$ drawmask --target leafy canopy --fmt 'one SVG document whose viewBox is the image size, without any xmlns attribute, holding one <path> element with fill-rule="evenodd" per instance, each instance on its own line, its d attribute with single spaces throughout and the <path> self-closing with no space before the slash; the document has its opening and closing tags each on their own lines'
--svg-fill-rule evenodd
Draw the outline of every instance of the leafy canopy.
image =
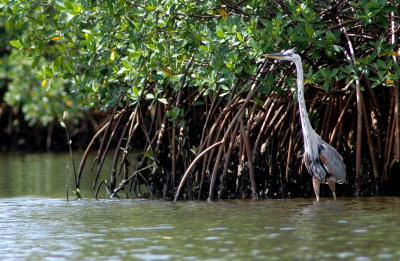
<svg viewBox="0 0 400 261">
<path fill-rule="evenodd" d="M 20 32 L 14 39 L 9 39 L 9 43 L 17 50 L 16 55 L 28 56 L 40 82 L 35 82 L 36 89 L 44 86 L 47 91 L 63 86 L 61 92 L 65 90 L 84 105 L 101 107 L 106 109 L 117 104 L 121 106 L 126 102 L 132 104 L 143 98 L 168 103 L 165 97 L 168 87 L 178 91 L 184 78 L 191 56 L 195 60 L 183 87 L 195 87 L 205 95 L 221 90 L 220 96 L 228 94 L 237 80 L 243 80 L 243 90 L 247 90 L 256 72 L 258 63 L 263 61 L 262 53 L 284 49 L 295 46 L 309 57 L 306 73 L 306 82 L 323 86 L 327 92 L 335 81 L 354 78 L 364 68 L 369 77 L 370 68 L 376 69 L 379 73 L 370 76 L 374 87 L 381 84 L 389 85 L 399 76 L 399 65 L 393 65 L 387 54 L 393 53 L 394 48 L 379 30 L 388 26 L 387 14 L 396 8 L 381 0 L 351 2 L 354 19 L 342 21 L 350 24 L 359 23 L 367 30 L 376 31 L 380 37 L 355 47 L 357 52 L 372 47 L 372 51 L 360 53 L 356 67 L 349 62 L 344 68 L 330 67 L 321 60 L 337 61 L 344 58 L 341 54 L 347 47 L 341 36 L 341 31 L 337 21 L 327 18 L 320 12 L 328 12 L 326 7 L 310 1 L 285 1 L 279 5 L 272 1 L 245 1 L 236 6 L 228 6 L 225 1 L 192 1 L 158 0 L 138 1 L 112 0 L 104 1 L 77 0 L 9 1 L 3 0 L 0 8 L 6 29 Z M 258 79 L 264 83 L 262 90 L 268 94 L 271 90 L 273 77 Z M 150 92 L 143 93 L 147 84 L 154 86 Z M 10 91 L 9 99 L 14 100 L 16 95 Z M 351 17 L 343 11 L 343 17 Z"/>
</svg>

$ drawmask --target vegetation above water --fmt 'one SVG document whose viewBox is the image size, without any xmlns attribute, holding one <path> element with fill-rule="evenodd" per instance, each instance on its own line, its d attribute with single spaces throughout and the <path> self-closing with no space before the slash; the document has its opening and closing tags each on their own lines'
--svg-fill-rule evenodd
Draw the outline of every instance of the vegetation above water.
<svg viewBox="0 0 400 261">
<path fill-rule="evenodd" d="M 95 164 L 97 171 L 93 187 L 99 189 L 104 183 L 116 196 L 124 186 L 136 192 L 137 184 L 147 184 L 151 195 L 162 195 L 168 199 L 175 194 L 184 198 L 239 198 L 312 196 L 310 178 L 302 163 L 302 138 L 296 101 L 294 66 L 264 59 L 263 54 L 296 47 L 304 59 L 306 99 L 312 124 L 321 137 L 337 148 L 347 165 L 348 184 L 338 188 L 338 195 L 399 194 L 400 181 L 396 174 L 400 160 L 399 121 L 399 85 L 400 67 L 397 62 L 398 54 L 399 4 L 395 1 L 307 1 L 303 3 L 295 1 L 173 1 L 169 0 L 139 1 L 2 1 L 0 13 L 6 29 L 13 37 L 8 43 L 14 47 L 11 57 L 2 58 L 9 71 L 15 71 L 16 78 L 7 83 L 6 101 L 11 105 L 23 104 L 28 121 L 33 110 L 29 106 L 48 106 L 49 111 L 38 110 L 42 123 L 46 124 L 54 120 L 68 121 L 81 115 L 83 108 L 97 108 L 109 113 L 109 118 L 94 136 L 87 148 L 88 153 L 97 139 L 100 143 Z M 116 146 L 112 168 L 109 174 L 101 178 L 102 163 L 110 150 L 111 144 Z M 144 149 L 139 166 L 132 168 L 129 155 L 133 149 Z M 29 78 L 29 94 L 20 76 L 31 73 L 27 65 L 36 71 L 37 79 Z M 86 153 L 78 171 L 75 185 L 78 189 L 86 158 Z M 49 106 L 53 100 L 57 109 Z M 33 98 L 41 94 L 39 101 Z"/>
</svg>

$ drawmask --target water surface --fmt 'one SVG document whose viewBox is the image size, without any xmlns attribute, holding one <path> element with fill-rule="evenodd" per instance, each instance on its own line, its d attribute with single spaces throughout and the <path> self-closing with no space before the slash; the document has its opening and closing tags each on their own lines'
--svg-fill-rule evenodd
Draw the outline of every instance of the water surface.
<svg viewBox="0 0 400 261">
<path fill-rule="evenodd" d="M 198 201 L 189 201 L 176 203 L 160 200 L 138 199 L 106 199 L 94 200 L 91 193 L 82 200 L 71 200 L 67 202 L 65 198 L 65 165 L 60 163 L 68 161 L 68 155 L 38 155 L 5 157 L 0 155 L 0 260 L 400 260 L 400 198 L 392 197 L 360 198 L 340 198 L 335 201 L 325 198 L 317 204 L 311 199 L 259 200 L 227 200 L 210 202 Z M 29 161 L 36 160 L 29 170 L 20 166 L 25 166 L 28 156 Z M 43 177 L 50 180 L 49 175 L 54 180 L 45 185 L 40 184 Z"/>
</svg>

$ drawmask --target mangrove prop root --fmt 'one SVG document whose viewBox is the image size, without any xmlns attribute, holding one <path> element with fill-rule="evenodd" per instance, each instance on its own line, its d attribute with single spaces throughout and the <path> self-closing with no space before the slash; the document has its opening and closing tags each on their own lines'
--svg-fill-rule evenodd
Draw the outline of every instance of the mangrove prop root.
<svg viewBox="0 0 400 261">
<path fill-rule="evenodd" d="M 107 184 L 105 180 L 102 180 L 99 184 L 96 190 L 95 197 L 95 199 L 98 199 L 98 194 L 102 185 L 104 185 L 107 189 L 107 190 L 111 192 L 112 191 L 110 186 Z M 116 195 L 112 195 L 115 197 L 119 198 L 118 195 L 114 194 Z"/>
<path fill-rule="evenodd" d="M 290 136 L 288 149 L 288 153 L 287 157 L 285 175 L 287 181 L 289 177 L 289 172 L 291 164 L 290 165 L 291 159 L 293 146 L 294 132 L 296 119 L 297 109 L 296 111 L 296 106 L 292 106 L 292 118 L 290 126 Z"/>
<path fill-rule="evenodd" d="M 218 146 L 219 146 L 224 142 L 220 141 L 212 145 L 206 149 L 195 158 L 189 166 L 184 174 L 176 192 L 175 196 L 174 201 L 177 201 L 180 195 L 181 190 L 183 186 L 183 185 L 191 171 L 195 166 L 198 161 L 209 151 L 213 149 Z"/>
<path fill-rule="evenodd" d="M 142 177 L 142 178 L 145 182 L 148 187 L 150 185 L 147 183 L 147 179 L 144 178 L 141 173 L 143 171 L 149 169 L 153 167 L 155 167 L 156 166 L 152 164 L 138 170 L 137 170 L 127 178 L 122 180 L 121 181 L 119 185 L 119 186 L 114 189 L 113 190 L 111 196 L 112 197 L 118 193 L 128 182 L 138 175 Z"/>
<path fill-rule="evenodd" d="M 125 126 L 122 133 L 120 138 L 118 142 L 117 148 L 114 153 L 114 157 L 113 161 L 112 166 L 110 177 L 110 185 L 112 191 L 115 187 L 116 181 L 116 176 L 115 178 L 116 172 L 116 168 L 119 155 L 121 151 L 121 147 L 122 143 L 125 138 L 125 134 L 127 131 L 130 125 L 134 120 L 136 116 L 136 109 L 133 113 L 132 111 L 130 118 L 128 122 Z"/>
<path fill-rule="evenodd" d="M 224 185 L 225 177 L 227 173 L 230 162 L 231 157 L 234 147 L 236 140 L 236 135 L 238 131 L 239 125 L 237 123 L 234 129 L 231 134 L 229 146 L 227 151 L 225 160 L 224 165 L 223 171 L 220 178 L 220 186 L 218 194 L 218 197 L 221 197 L 222 194 L 224 189 Z"/>
<path fill-rule="evenodd" d="M 370 129 L 368 121 L 368 117 L 366 112 L 365 103 L 362 103 L 363 115 L 366 133 L 367 134 L 368 144 L 370 152 L 371 160 L 373 167 L 373 171 L 375 179 L 378 180 L 379 178 L 379 174 L 377 162 L 375 155 L 375 150 L 373 142 L 371 135 Z"/>
<path fill-rule="evenodd" d="M 244 125 L 243 120 L 241 120 L 240 123 L 241 132 L 242 134 L 246 152 L 247 156 L 247 159 L 249 167 L 249 171 L 252 194 L 251 196 L 253 199 L 257 199 L 258 195 L 257 190 L 255 179 L 255 175 L 253 161 L 249 135 L 250 136 L 249 132 L 250 126 L 248 126 L 248 131 L 246 131 Z"/>
<path fill-rule="evenodd" d="M 122 117 L 118 117 L 117 121 L 113 130 L 113 131 L 108 139 L 107 145 L 100 160 L 95 177 L 94 181 L 92 185 L 92 189 L 94 190 L 96 186 L 100 173 L 107 155 L 111 143 L 115 135 L 115 134 L 119 127 Z M 122 111 L 121 113 L 118 115 L 122 115 Z M 125 111 L 125 109 L 123 113 L 127 112 Z"/>
<path fill-rule="evenodd" d="M 242 118 L 245 110 L 252 97 L 254 96 L 256 88 L 261 84 L 257 82 L 259 81 L 254 81 L 243 105 L 239 110 L 229 125 L 229 126 L 223 137 L 222 142 L 224 145 L 226 142 L 228 137 L 231 130 L 234 126 L 234 124 Z M 213 198 L 213 193 L 219 164 L 221 160 L 223 150 L 223 146 L 222 146 L 220 147 L 219 147 L 213 170 L 211 177 L 211 181 L 209 191 L 209 195 L 208 200 L 212 200 Z M 257 71 L 257 76 L 260 77 L 265 68 L 267 64 L 267 62 L 265 62 L 261 65 L 260 65 Z"/>
<path fill-rule="evenodd" d="M 101 158 L 104 148 L 105 144 L 111 125 L 112 121 L 113 122 L 115 114 L 117 110 L 117 105 L 116 105 L 112 114 L 110 115 L 107 126 L 104 132 L 103 138 L 101 140 L 100 146 L 97 152 L 97 156 L 95 158 L 92 163 L 91 170 L 92 171 L 94 167 L 95 164 L 98 163 Z"/>
<path fill-rule="evenodd" d="M 344 107 L 341 112 L 336 124 L 330 136 L 329 142 L 331 145 L 335 137 L 339 127 L 340 126 L 346 111 L 347 111 L 348 108 L 351 100 L 354 95 L 355 91 L 355 89 L 354 88 L 346 102 L 345 106 Z"/>
</svg>

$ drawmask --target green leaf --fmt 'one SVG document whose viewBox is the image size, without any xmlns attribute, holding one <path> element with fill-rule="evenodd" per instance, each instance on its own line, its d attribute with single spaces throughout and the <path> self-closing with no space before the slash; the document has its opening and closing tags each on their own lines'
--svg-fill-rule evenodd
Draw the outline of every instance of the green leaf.
<svg viewBox="0 0 400 261">
<path fill-rule="evenodd" d="M 58 51 L 63 52 L 66 50 L 66 47 L 60 44 L 56 44 L 55 46 Z"/>
<path fill-rule="evenodd" d="M 135 87 L 131 88 L 133 89 L 133 93 L 137 98 L 139 95 L 139 90 Z"/>
<path fill-rule="evenodd" d="M 60 66 L 62 62 L 63 57 L 61 55 L 59 56 L 54 60 L 53 65 L 53 70 L 56 71 L 57 71 Z"/>
<path fill-rule="evenodd" d="M 264 79 L 260 77 L 256 77 L 258 78 L 256 79 L 265 85 L 268 85 L 267 81 Z"/>
<path fill-rule="evenodd" d="M 11 16 L 10 17 L 7 21 L 5 26 L 7 30 L 10 30 L 13 26 L 15 23 L 14 18 L 15 17 Z"/>
<path fill-rule="evenodd" d="M 382 69 L 385 69 L 386 68 L 386 64 L 383 60 L 379 59 L 378 58 L 377 63 L 378 67 Z"/>
<path fill-rule="evenodd" d="M 236 32 L 238 33 L 236 35 L 238 40 L 242 42 L 243 40 L 243 38 L 240 32 Z"/>
<path fill-rule="evenodd" d="M 131 68 L 129 63 L 125 58 L 123 61 L 122 59 L 122 64 L 123 64 L 125 68 L 130 69 Z"/>
<path fill-rule="evenodd" d="M 168 116 L 174 118 L 178 117 L 177 116 L 177 112 L 174 110 L 169 110 L 168 112 Z"/>
<path fill-rule="evenodd" d="M 329 92 L 330 86 L 329 87 L 329 83 L 327 80 L 325 83 L 324 81 L 323 87 L 325 91 L 325 92 Z"/>
<path fill-rule="evenodd" d="M 199 49 L 203 51 L 208 52 L 208 49 L 203 45 L 201 45 L 200 44 Z"/>
<path fill-rule="evenodd" d="M 37 67 L 41 57 L 40 56 L 36 56 L 38 57 L 35 57 L 32 63 L 31 68 L 34 69 Z"/>
<path fill-rule="evenodd" d="M 132 59 L 139 57 L 140 57 L 140 52 L 134 51 L 129 53 L 129 57 Z"/>
<path fill-rule="evenodd" d="M 147 47 L 150 49 L 154 50 L 158 50 L 157 46 L 153 44 L 149 43 L 151 44 L 147 44 Z"/>
<path fill-rule="evenodd" d="M 394 63 L 394 68 L 397 75 L 400 76 L 400 67 L 397 62 L 395 65 Z"/>
<path fill-rule="evenodd" d="M 49 67 L 45 67 L 44 71 L 45 70 L 46 77 L 51 78 L 53 77 L 53 70 Z"/>
<path fill-rule="evenodd" d="M 312 37 L 314 33 L 314 29 L 312 27 L 309 23 L 306 23 L 305 26 L 305 30 L 307 34 L 310 38 Z"/>
<path fill-rule="evenodd" d="M 339 70 L 340 69 L 337 68 L 333 69 L 333 70 L 330 75 L 330 78 L 334 78 L 337 74 L 339 71 Z"/>
<path fill-rule="evenodd" d="M 145 152 L 143 155 L 148 158 L 151 159 L 153 155 L 152 154 L 151 152 Z"/>
<path fill-rule="evenodd" d="M 20 42 L 19 40 L 11 40 L 10 43 L 11 45 L 18 49 L 22 48 L 23 46 Z"/>
<path fill-rule="evenodd" d="M 225 38 L 225 35 L 221 28 L 217 27 L 217 28 L 216 32 L 218 37 L 223 38 Z"/>
</svg>

